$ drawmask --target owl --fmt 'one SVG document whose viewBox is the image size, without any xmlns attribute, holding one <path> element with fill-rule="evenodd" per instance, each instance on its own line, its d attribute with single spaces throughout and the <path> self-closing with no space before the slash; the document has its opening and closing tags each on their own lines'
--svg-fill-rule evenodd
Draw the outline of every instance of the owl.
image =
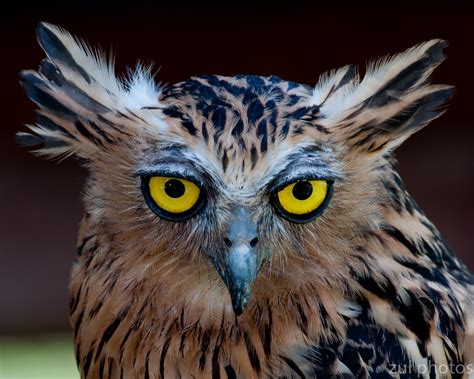
<svg viewBox="0 0 474 379">
<path fill-rule="evenodd" d="M 80 226 L 76 261 L 72 269 L 69 306 L 76 358 L 82 378 L 466 378 L 474 376 L 474 276 L 455 256 L 440 234 L 405 189 L 397 170 L 393 152 L 403 141 L 442 114 L 454 88 L 430 83 L 431 72 L 443 61 L 446 42 L 439 40 L 426 41 L 400 54 L 372 62 L 361 79 L 355 66 L 346 66 L 322 75 L 314 87 L 270 76 L 238 75 L 233 76 L 205 75 L 167 86 L 157 86 L 147 68 L 140 67 L 126 79 L 119 79 L 104 55 L 57 27 L 43 22 L 37 29 L 38 40 L 46 55 L 38 70 L 21 71 L 21 82 L 28 96 L 38 107 L 36 123 L 17 135 L 20 142 L 39 155 L 60 158 L 74 156 L 89 170 L 84 190 L 84 216 Z"/>
</svg>

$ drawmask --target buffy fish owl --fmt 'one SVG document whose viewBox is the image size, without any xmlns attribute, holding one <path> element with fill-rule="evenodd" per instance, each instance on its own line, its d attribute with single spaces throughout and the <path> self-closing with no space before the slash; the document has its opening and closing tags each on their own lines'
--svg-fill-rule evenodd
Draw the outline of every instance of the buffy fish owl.
<svg viewBox="0 0 474 379">
<path fill-rule="evenodd" d="M 89 171 L 84 190 L 84 216 L 80 226 L 77 253 L 70 284 L 70 316 L 76 357 L 82 378 L 469 378 L 474 376 L 474 277 L 451 251 L 440 234 L 406 190 L 395 166 L 394 151 L 402 142 L 443 113 L 454 88 L 429 82 L 433 70 L 443 61 L 446 42 L 434 39 L 369 65 L 363 78 L 352 65 L 322 75 L 316 85 L 303 85 L 274 76 L 237 75 L 233 76 L 201 75 L 170 86 L 157 86 L 147 69 L 139 68 L 126 79 L 118 78 L 102 54 L 54 25 L 43 23 L 37 29 L 38 40 L 46 55 L 38 70 L 21 71 L 21 82 L 28 96 L 38 107 L 36 123 L 17 135 L 20 143 L 49 158 L 76 157 Z"/>
</svg>

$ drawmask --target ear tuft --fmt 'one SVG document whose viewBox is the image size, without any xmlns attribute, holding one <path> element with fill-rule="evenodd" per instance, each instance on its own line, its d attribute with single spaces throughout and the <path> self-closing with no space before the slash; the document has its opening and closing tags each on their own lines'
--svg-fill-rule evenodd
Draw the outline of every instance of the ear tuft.
<svg viewBox="0 0 474 379">
<path fill-rule="evenodd" d="M 419 130 L 444 112 L 444 106 L 453 94 L 453 87 L 430 85 L 430 77 L 433 71 L 445 58 L 443 50 L 447 45 L 445 40 L 435 39 L 420 44 L 392 57 L 385 57 L 369 65 L 362 81 L 355 74 L 345 85 L 333 86 L 338 82 L 343 68 L 320 80 L 314 92 L 316 94 L 329 83 L 333 83 L 332 90 L 324 101 L 318 104 L 321 97 L 313 95 L 314 105 L 319 105 L 324 118 L 323 123 L 334 131 L 338 136 L 352 147 L 370 152 L 393 150 L 412 134 Z"/>
<path fill-rule="evenodd" d="M 28 70 L 20 72 L 20 80 L 29 98 L 39 106 L 40 110 L 36 126 L 28 126 L 33 134 L 21 133 L 18 136 L 20 142 L 27 146 L 42 146 L 38 152 L 53 156 L 75 154 L 85 158 L 89 158 L 106 147 L 113 144 L 116 139 L 127 138 L 134 132 L 131 128 L 143 127 L 149 119 L 155 122 L 160 120 L 158 112 L 153 115 L 143 112 L 142 107 L 159 107 L 160 90 L 156 85 L 149 70 L 139 67 L 128 80 L 119 80 L 114 73 L 113 64 L 107 60 L 101 51 L 94 50 L 59 27 L 45 23 L 40 23 L 37 29 L 38 40 L 47 57 L 41 62 L 38 71 Z"/>
</svg>

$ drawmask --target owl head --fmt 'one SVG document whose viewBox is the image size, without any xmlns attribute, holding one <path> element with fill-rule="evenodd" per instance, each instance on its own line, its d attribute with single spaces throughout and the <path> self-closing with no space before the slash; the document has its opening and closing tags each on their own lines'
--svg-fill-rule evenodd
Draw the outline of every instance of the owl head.
<svg viewBox="0 0 474 379">
<path fill-rule="evenodd" d="M 369 65 L 362 79 L 355 66 L 347 66 L 322 75 L 316 85 L 303 85 L 271 76 L 236 75 L 230 77 L 214 75 L 198 76 L 176 84 L 159 87 L 148 70 L 140 67 L 126 80 L 116 78 L 112 64 L 97 52 L 58 27 L 43 23 L 38 26 L 38 40 L 47 55 L 37 71 L 22 71 L 21 81 L 28 95 L 39 107 L 36 125 L 27 125 L 30 131 L 17 133 L 21 143 L 48 157 L 76 156 L 90 172 L 84 191 L 85 212 L 94 234 L 100 236 L 102 248 L 89 253 L 97 256 L 97 270 L 113 266 L 120 280 L 152 286 L 158 283 L 177 299 L 182 296 L 181 285 L 206 287 L 209 293 L 225 293 L 234 312 L 239 316 L 250 302 L 275 293 L 292 293 L 305 286 L 342 287 L 349 270 L 361 270 L 360 259 L 371 262 L 371 250 L 357 256 L 368 235 L 383 227 L 387 214 L 397 209 L 392 182 L 401 182 L 393 168 L 392 153 L 404 140 L 443 113 L 443 106 L 454 92 L 451 86 L 429 84 L 430 73 L 443 61 L 444 40 L 432 40 L 418 45 L 398 55 L 381 59 Z"/>
</svg>

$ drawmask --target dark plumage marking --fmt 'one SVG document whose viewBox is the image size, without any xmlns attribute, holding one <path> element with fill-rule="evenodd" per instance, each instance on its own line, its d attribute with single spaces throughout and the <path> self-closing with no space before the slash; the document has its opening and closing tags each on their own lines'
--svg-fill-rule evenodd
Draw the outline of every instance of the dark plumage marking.
<svg viewBox="0 0 474 379">
<path fill-rule="evenodd" d="M 174 105 L 164 108 L 163 110 L 163 114 L 166 116 L 179 119 L 182 120 L 182 119 L 184 115 L 178 107 Z"/>
<path fill-rule="evenodd" d="M 66 66 L 72 69 L 80 74 L 87 83 L 91 84 L 91 79 L 83 67 L 78 64 L 77 63 L 64 45 L 60 40 L 44 23 L 39 23 L 37 30 L 37 34 L 39 42 L 41 46 L 45 51 L 50 58 L 55 59 L 62 62 Z"/>
<path fill-rule="evenodd" d="M 105 364 L 105 358 L 101 358 L 100 362 L 99 363 L 99 378 L 102 379 L 103 379 Z"/>
<path fill-rule="evenodd" d="M 220 139 L 220 134 L 221 133 L 217 132 L 213 134 L 213 139 L 215 146 L 215 151 L 217 155 L 220 155 L 222 149 L 223 143 Z"/>
<path fill-rule="evenodd" d="M 297 125 L 293 128 L 292 133 L 293 136 L 300 135 L 301 135 L 305 133 L 305 126 L 303 125 Z"/>
<path fill-rule="evenodd" d="M 134 121 L 133 119 L 126 114 L 118 110 L 116 110 L 115 113 L 117 117 L 124 118 L 130 121 Z"/>
<path fill-rule="evenodd" d="M 212 359 L 211 358 L 212 366 L 212 379 L 220 379 L 220 369 L 219 358 L 220 346 L 216 346 L 213 352 Z"/>
<path fill-rule="evenodd" d="M 200 100 L 211 101 L 217 97 L 217 95 L 212 87 L 208 85 L 202 83 L 195 79 L 191 79 L 184 82 L 183 89 L 187 92 L 191 93 L 195 99 Z"/>
<path fill-rule="evenodd" d="M 296 82 L 288 81 L 288 86 L 287 90 L 290 91 L 293 89 L 298 88 L 300 85 L 297 83 Z"/>
<path fill-rule="evenodd" d="M 369 145 L 383 136 L 391 136 L 395 134 L 402 134 L 413 128 L 417 128 L 421 125 L 424 125 L 442 112 L 442 107 L 454 93 L 454 89 L 450 87 L 437 90 L 428 94 L 413 104 L 411 104 L 399 112 L 399 114 L 384 122 L 377 124 L 371 121 L 365 125 L 360 127 L 356 132 L 348 138 L 357 140 L 353 144 L 354 148 Z"/>
<path fill-rule="evenodd" d="M 368 312 L 363 312 L 357 319 L 351 319 L 348 323 L 346 338 L 346 342 L 344 346 L 341 360 L 355 375 L 362 367 L 358 357 L 365 357 L 364 362 L 369 368 L 371 375 L 376 374 L 375 378 L 390 378 L 390 364 L 394 364 L 400 367 L 412 367 L 412 363 L 408 355 L 402 347 L 396 336 L 385 329 L 374 323 Z M 420 378 L 414 372 L 409 378 Z M 373 347 L 373 352 L 366 348 Z M 322 362 L 326 361 L 323 356 Z"/>
<path fill-rule="evenodd" d="M 221 107 L 216 107 L 211 117 L 211 120 L 213 124 L 214 128 L 216 128 L 220 133 L 224 130 L 226 122 L 226 112 L 225 108 Z"/>
<path fill-rule="evenodd" d="M 223 172 L 225 172 L 227 168 L 229 160 L 226 149 L 224 149 L 222 156 L 221 163 L 222 161 Z"/>
<path fill-rule="evenodd" d="M 393 226 L 389 225 L 386 225 L 382 227 L 382 229 L 387 235 L 398 241 L 402 244 L 415 256 L 419 256 L 420 252 L 415 244 L 409 240 L 408 239 L 400 230 Z"/>
<path fill-rule="evenodd" d="M 243 133 L 244 125 L 242 120 L 240 119 L 239 119 L 232 129 L 231 134 L 236 137 L 239 137 Z"/>
<path fill-rule="evenodd" d="M 101 114 L 97 114 L 97 118 L 99 121 L 104 123 L 107 127 L 112 129 L 121 134 L 127 136 L 131 136 L 131 135 L 127 130 L 123 128 L 123 126 L 113 122 L 102 115 Z M 130 120 L 135 121 L 130 118 L 129 117 Z"/>
<path fill-rule="evenodd" d="M 20 72 L 21 83 L 30 99 L 40 106 L 47 109 L 52 112 L 66 119 L 71 120 L 76 116 L 75 112 L 74 112 L 62 104 L 56 99 L 51 95 L 47 93 L 44 89 L 44 85 L 43 81 L 36 76 L 30 72 Z"/>
<path fill-rule="evenodd" d="M 412 215 L 413 215 L 415 210 L 419 210 L 419 208 L 418 206 L 411 196 L 405 196 L 404 200 L 404 204 L 406 211 Z"/>
<path fill-rule="evenodd" d="M 201 344 L 200 348 L 201 352 L 201 356 L 199 362 L 199 367 L 202 371 L 204 369 L 206 361 L 206 354 L 208 350 L 210 342 L 210 334 L 209 330 L 206 330 L 202 335 L 201 340 Z"/>
<path fill-rule="evenodd" d="M 131 110 L 127 108 L 124 109 L 127 111 L 127 112 L 138 120 L 142 122 L 142 123 L 146 125 L 148 123 L 145 120 L 136 113 Z"/>
<path fill-rule="evenodd" d="M 275 109 L 271 114 L 269 119 L 269 123 L 271 128 L 270 134 L 271 136 L 272 142 L 275 142 L 277 127 L 278 127 L 277 122 L 278 115 L 278 111 Z"/>
<path fill-rule="evenodd" d="M 148 379 L 150 378 L 149 369 L 149 362 L 151 351 L 152 350 L 149 350 L 146 356 L 145 363 L 145 370 L 144 379 Z"/>
<path fill-rule="evenodd" d="M 90 365 L 92 361 L 93 351 L 93 347 L 88 353 L 84 361 L 83 365 L 84 377 L 87 377 L 90 367 Z"/>
<path fill-rule="evenodd" d="M 226 366 L 225 365 L 224 369 L 227 375 L 227 378 L 230 379 L 236 379 L 236 373 L 232 366 L 230 364 Z"/>
<path fill-rule="evenodd" d="M 74 314 L 79 302 L 82 289 L 82 284 L 81 284 L 76 294 L 72 297 L 70 305 L 70 314 L 72 315 Z"/>
<path fill-rule="evenodd" d="M 102 307 L 103 305 L 103 301 L 101 300 L 96 303 L 89 313 L 89 317 L 90 319 L 94 318 Z"/>
<path fill-rule="evenodd" d="M 104 332 L 101 339 L 96 352 L 95 359 L 97 359 L 99 355 L 102 351 L 104 346 L 111 338 L 117 329 L 123 319 L 124 315 L 120 314 L 107 328 Z"/>
<path fill-rule="evenodd" d="M 312 364 L 311 370 L 308 374 L 309 377 L 314 378 L 331 378 L 335 377 L 333 372 L 335 367 L 336 360 L 338 359 L 336 352 L 339 352 L 341 348 L 341 341 L 336 341 L 331 343 L 330 342 L 326 342 L 316 346 L 311 346 L 304 355 L 305 359 Z"/>
<path fill-rule="evenodd" d="M 165 378 L 164 373 L 164 369 L 166 356 L 168 351 L 171 339 L 169 336 L 165 341 L 163 345 L 162 350 L 160 357 L 159 370 L 161 378 Z"/>
<path fill-rule="evenodd" d="M 254 168 L 257 162 L 258 158 L 257 150 L 255 146 L 256 145 L 252 145 L 251 150 L 251 158 L 252 168 Z"/>
<path fill-rule="evenodd" d="M 108 378 L 113 378 L 113 373 L 114 365 L 115 361 L 114 358 L 110 357 L 108 359 Z"/>
<path fill-rule="evenodd" d="M 358 345 L 356 349 L 349 345 L 344 348 L 342 355 L 340 359 L 349 369 L 353 373 L 355 378 L 370 378 L 367 367 L 373 364 L 375 355 L 374 347 L 368 344 L 359 346 Z"/>
<path fill-rule="evenodd" d="M 293 106 L 297 104 L 300 101 L 301 97 L 293 94 L 294 95 L 290 95 L 287 100 L 286 103 L 287 106 Z"/>
<path fill-rule="evenodd" d="M 435 314 L 430 311 L 434 309 L 434 305 L 427 307 L 424 303 L 420 301 L 417 295 L 413 293 L 413 291 L 406 289 L 405 291 L 409 297 L 408 301 L 405 301 L 398 296 L 391 302 L 403 317 L 402 321 L 412 332 L 418 336 L 423 346 L 427 343 L 430 337 L 430 330 L 431 332 L 430 323 Z"/>
<path fill-rule="evenodd" d="M 127 332 L 123 338 L 119 348 L 120 354 L 120 356 L 119 361 L 122 362 L 123 355 L 124 351 L 124 347 L 126 342 L 130 336 L 132 332 L 136 331 L 138 328 L 138 323 L 136 323 L 130 328 L 129 328 Z"/>
<path fill-rule="evenodd" d="M 183 120 L 181 124 L 189 133 L 190 134 L 194 136 L 195 134 L 196 136 L 196 128 L 193 123 L 192 121 L 188 120 Z"/>
<path fill-rule="evenodd" d="M 187 330 L 186 330 L 182 332 L 180 340 L 179 351 L 184 358 L 184 354 L 185 340 L 186 336 L 188 332 Z"/>
<path fill-rule="evenodd" d="M 60 89 L 61 91 L 65 93 L 78 104 L 94 113 L 103 113 L 110 112 L 111 109 L 98 102 L 73 83 L 65 78 L 60 71 L 57 66 L 47 60 L 43 60 L 40 65 L 39 72 L 45 76 L 49 80 L 56 84 Z"/>
<path fill-rule="evenodd" d="M 258 93 L 262 92 L 266 90 L 267 90 L 267 86 L 266 86 L 264 81 L 261 77 L 254 75 L 246 75 L 245 79 L 250 88 L 254 90 Z"/>
<path fill-rule="evenodd" d="M 75 120 L 74 124 L 79 133 L 89 140 L 99 145 L 103 145 L 101 140 L 94 136 L 83 124 L 80 120 Z"/>
<path fill-rule="evenodd" d="M 265 119 L 262 119 L 258 124 L 256 133 L 258 138 L 263 139 L 263 138 L 267 138 L 267 123 Z"/>
<path fill-rule="evenodd" d="M 317 106 L 313 106 L 309 107 L 305 106 L 297 109 L 291 112 L 286 113 L 283 117 L 293 120 L 304 121 L 309 123 L 319 118 L 319 107 Z"/>
<path fill-rule="evenodd" d="M 263 115 L 264 111 L 264 107 L 260 100 L 256 97 L 249 105 L 247 109 L 247 116 L 249 124 L 255 124 Z"/>
<path fill-rule="evenodd" d="M 272 334 L 272 326 L 273 322 L 272 317 L 272 311 L 270 306 L 268 306 L 267 309 L 268 318 L 268 322 L 264 325 L 261 335 L 262 335 L 262 339 L 264 351 L 267 356 L 271 354 Z"/>
<path fill-rule="evenodd" d="M 64 128 L 51 120 L 51 119 L 44 115 L 40 113 L 37 113 L 36 124 L 37 124 L 51 131 L 59 132 L 68 137 L 69 138 L 76 140 L 76 138 Z"/>
<path fill-rule="evenodd" d="M 390 94 L 394 92 L 400 92 L 408 89 L 418 81 L 425 71 L 434 65 L 442 61 L 444 58 L 443 50 L 448 44 L 444 41 L 440 41 L 428 49 L 419 60 L 414 62 L 401 71 L 376 93 L 364 102 L 364 106 L 377 107 L 385 105 L 393 99 Z"/>
<path fill-rule="evenodd" d="M 290 124 L 287 120 L 283 126 L 280 132 L 280 136 L 283 138 L 286 138 L 289 132 L 290 126 Z"/>
<path fill-rule="evenodd" d="M 200 78 L 206 80 L 212 87 L 216 87 L 220 86 L 220 84 L 219 80 L 216 75 L 208 74 L 206 75 L 201 75 Z"/>
<path fill-rule="evenodd" d="M 197 134 L 197 129 L 194 124 L 191 118 L 187 115 L 177 106 L 173 105 L 165 108 L 162 110 L 163 114 L 169 117 L 175 118 L 180 120 L 181 124 L 181 125 L 189 134 L 193 136 Z"/>
<path fill-rule="evenodd" d="M 256 350 L 254 346 L 250 337 L 247 332 L 244 332 L 244 339 L 248 354 L 250 362 L 252 366 L 258 374 L 259 373 L 260 373 L 261 368 L 259 358 Z"/>
<path fill-rule="evenodd" d="M 386 277 L 381 280 L 375 280 L 370 271 L 367 275 L 363 275 L 356 271 L 351 268 L 351 273 L 356 281 L 365 289 L 383 299 L 392 299 L 397 296 L 397 290 L 393 284 L 390 279 L 386 278 Z"/>
<path fill-rule="evenodd" d="M 222 79 L 219 83 L 225 90 L 236 98 L 242 97 L 243 95 L 246 90 L 246 88 L 238 86 L 235 85 L 226 81 L 222 81 Z"/>
<path fill-rule="evenodd" d="M 273 112 L 276 112 L 277 110 L 277 108 L 275 100 L 271 99 L 267 100 L 264 106 L 265 110 Z"/>
<path fill-rule="evenodd" d="M 371 144 L 367 150 L 369 153 L 373 153 L 381 151 L 389 142 L 388 138 L 387 140 L 383 142 L 378 144 L 374 142 Z"/>
<path fill-rule="evenodd" d="M 299 327 L 306 336 L 308 335 L 308 320 L 306 315 L 300 303 L 298 302 L 296 302 L 296 307 L 299 315 L 299 319 L 297 323 Z"/>
<path fill-rule="evenodd" d="M 139 109 L 146 110 L 160 110 L 164 108 L 157 106 L 144 106 Z"/>
<path fill-rule="evenodd" d="M 326 134 L 330 134 L 330 133 L 329 129 L 318 123 L 311 123 L 311 126 L 318 130 L 320 132 Z"/>
<path fill-rule="evenodd" d="M 387 134 L 399 128 L 409 121 L 411 118 L 415 116 L 419 109 L 422 104 L 423 100 L 419 103 L 411 104 L 407 107 L 400 111 L 398 115 L 390 119 L 383 123 L 384 128 L 375 128 L 375 125 L 371 126 L 380 134 Z"/>
<path fill-rule="evenodd" d="M 390 198 L 391 202 L 391 204 L 393 207 L 397 212 L 401 212 L 403 208 L 403 193 L 398 186 L 397 186 L 392 182 L 388 180 L 384 180 L 383 183 L 384 188 L 386 189 Z"/>
<path fill-rule="evenodd" d="M 266 120 L 262 119 L 258 124 L 257 129 L 257 137 L 261 140 L 260 145 L 260 150 L 262 154 L 266 152 L 268 147 L 268 139 L 267 128 L 267 124 Z"/>
<path fill-rule="evenodd" d="M 394 260 L 398 263 L 412 270 L 427 280 L 439 283 L 446 287 L 450 287 L 446 277 L 444 275 L 440 270 L 431 268 L 431 269 L 421 265 L 415 261 L 409 260 L 399 257 L 394 257 Z"/>
<path fill-rule="evenodd" d="M 206 122 L 203 122 L 201 128 L 201 133 L 204 140 L 207 144 L 209 137 L 208 131 L 207 129 Z"/>
<path fill-rule="evenodd" d="M 74 338 L 76 338 L 78 334 L 81 324 L 82 323 L 85 310 L 83 309 L 79 315 L 76 322 L 74 326 Z"/>
<path fill-rule="evenodd" d="M 297 374 L 300 378 L 305 378 L 305 376 L 304 374 L 295 362 L 291 359 L 285 356 L 281 355 L 280 354 L 281 359 L 289 366 L 291 370 Z"/>
<path fill-rule="evenodd" d="M 99 134 L 107 143 L 111 144 L 115 143 L 113 141 L 105 131 L 94 122 L 93 121 L 89 121 L 89 124 L 95 132 Z"/>
<path fill-rule="evenodd" d="M 16 142 L 21 146 L 27 148 L 36 147 L 40 145 L 44 145 L 44 148 L 51 148 L 64 146 L 66 145 L 63 140 L 58 139 L 50 140 L 47 142 L 44 137 L 40 137 L 36 135 L 27 133 L 16 134 Z"/>
<path fill-rule="evenodd" d="M 180 119 L 184 116 L 183 112 L 176 106 L 170 106 L 163 109 L 163 114 L 170 117 Z"/>
<path fill-rule="evenodd" d="M 427 288 L 427 291 L 431 300 L 433 301 L 439 314 L 439 321 L 437 326 L 443 335 L 447 336 L 450 341 L 456 346 L 457 344 L 457 336 L 456 329 L 453 324 L 455 321 L 457 326 L 463 326 L 463 323 L 461 313 L 456 309 L 450 307 L 450 311 L 452 312 L 452 316 L 448 314 L 448 312 L 445 308 L 443 304 L 444 300 L 439 292 L 431 288 Z"/>
<path fill-rule="evenodd" d="M 336 91 L 353 80 L 357 73 L 357 66 L 353 65 L 349 65 L 348 69 L 335 88 L 334 91 Z"/>
<path fill-rule="evenodd" d="M 283 80 L 279 77 L 275 75 L 272 75 L 267 78 L 271 83 L 276 84 L 282 81 Z"/>
<path fill-rule="evenodd" d="M 80 366 L 81 356 L 81 346 L 80 342 L 77 342 L 77 344 L 75 348 L 75 357 L 76 363 L 78 367 Z"/>
</svg>

